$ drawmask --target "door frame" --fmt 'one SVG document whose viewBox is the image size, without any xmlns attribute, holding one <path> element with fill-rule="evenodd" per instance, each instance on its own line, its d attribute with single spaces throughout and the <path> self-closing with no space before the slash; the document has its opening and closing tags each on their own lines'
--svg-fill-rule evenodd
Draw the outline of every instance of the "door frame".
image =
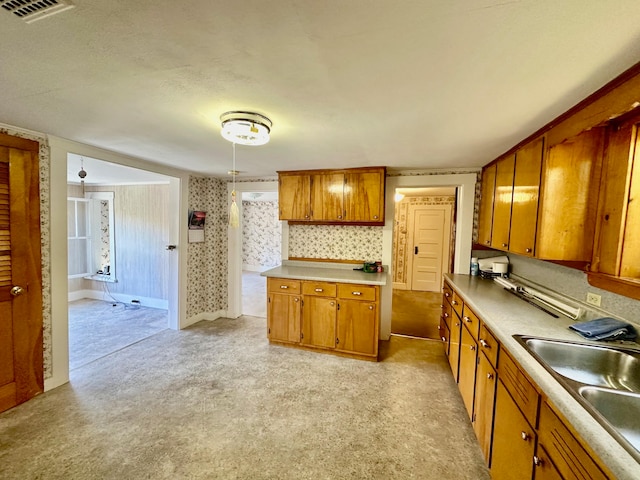
<svg viewBox="0 0 640 480">
<path fill-rule="evenodd" d="M 240 222 L 238 228 L 234 228 L 228 227 L 228 304 L 226 316 L 230 318 L 236 318 L 242 315 L 242 227 L 243 229 L 242 192 L 248 192 L 265 193 L 278 192 L 278 180 L 268 182 L 260 181 L 235 182 L 236 198 L 241 200 L 237 204 L 239 211 Z M 282 220 L 281 260 L 288 259 L 288 239 L 289 235 L 288 222 Z M 232 182 L 227 182 L 227 209 L 230 203 L 231 192 L 234 188 Z"/>
<path fill-rule="evenodd" d="M 67 262 L 67 154 L 72 153 L 161 174 L 171 177 L 170 182 L 169 243 L 178 247 L 171 253 L 169 289 L 169 328 L 177 330 L 186 327 L 187 269 L 187 237 L 189 173 L 164 165 L 158 164 L 54 136 L 48 136 L 50 151 L 50 226 L 51 252 L 50 264 L 51 274 L 51 336 L 52 370 L 50 378 L 45 379 L 45 392 L 69 381 L 68 295 Z"/>
<path fill-rule="evenodd" d="M 394 212 L 395 205 L 394 198 L 396 188 L 453 187 L 457 187 L 456 198 L 456 220 L 455 227 L 456 235 L 453 273 L 468 273 L 472 247 L 474 209 L 479 169 L 477 173 L 457 173 L 453 172 L 440 174 L 412 175 L 402 175 L 387 177 L 386 182 L 385 205 L 385 224 L 383 228 L 383 263 L 392 269 Z M 393 272 L 389 271 L 387 275 L 387 284 L 382 287 L 381 302 L 381 314 L 380 339 L 389 340 L 391 333 L 391 326 L 393 282 Z"/>
</svg>

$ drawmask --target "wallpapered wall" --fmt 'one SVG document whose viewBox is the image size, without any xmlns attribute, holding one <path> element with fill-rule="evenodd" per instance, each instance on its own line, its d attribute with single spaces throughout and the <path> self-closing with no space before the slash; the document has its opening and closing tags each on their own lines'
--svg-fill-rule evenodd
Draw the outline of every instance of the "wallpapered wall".
<svg viewBox="0 0 640 480">
<path fill-rule="evenodd" d="M 51 297 L 51 276 L 50 261 L 51 257 L 50 234 L 50 150 L 47 139 L 44 135 L 40 135 L 24 132 L 11 128 L 0 128 L 0 133 L 6 134 L 39 142 L 39 182 L 40 206 L 41 252 L 43 316 L 43 371 L 45 379 L 51 378 L 52 374 Z"/>
<path fill-rule="evenodd" d="M 200 243 L 192 243 L 188 244 L 187 277 L 187 319 L 206 312 L 216 312 L 227 309 L 227 238 L 228 229 L 227 220 L 229 201 L 227 197 L 227 185 L 225 181 L 215 178 L 189 176 L 189 209 L 207 212 L 205 224 L 205 241 Z"/>
<path fill-rule="evenodd" d="M 379 261 L 382 257 L 382 245 L 383 227 L 371 226 L 362 226 L 306 225 L 289 225 L 289 257 L 340 260 L 371 261 Z"/>
<path fill-rule="evenodd" d="M 455 196 L 407 196 L 400 202 L 396 203 L 394 214 L 394 220 L 393 243 L 394 247 L 393 258 L 393 283 L 406 283 L 406 268 L 408 259 L 407 255 L 408 241 L 408 227 L 409 221 L 408 214 L 410 205 L 455 205 Z M 450 258 L 449 265 L 453 259 L 455 240 L 455 224 L 452 219 L 451 226 L 452 230 L 451 235 L 451 246 L 449 254 Z"/>
<path fill-rule="evenodd" d="M 242 261 L 244 268 L 261 267 L 275 267 L 281 263 L 281 242 L 282 230 L 281 223 L 278 218 L 278 201 L 242 201 L 243 228 Z"/>
</svg>

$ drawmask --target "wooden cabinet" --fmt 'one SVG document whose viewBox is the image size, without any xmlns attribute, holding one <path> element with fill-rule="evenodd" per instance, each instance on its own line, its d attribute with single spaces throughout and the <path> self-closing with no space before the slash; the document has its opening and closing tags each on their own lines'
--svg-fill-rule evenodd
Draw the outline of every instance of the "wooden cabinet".
<svg viewBox="0 0 640 480">
<path fill-rule="evenodd" d="M 478 231 L 478 243 L 485 246 L 491 246 L 494 200 L 496 173 L 497 168 L 496 163 L 493 163 L 483 169 L 481 183 L 481 196 Z"/>
<path fill-rule="evenodd" d="M 459 360 L 458 385 L 464 404 L 470 419 L 473 419 L 474 398 L 476 377 L 477 353 L 477 343 L 475 338 L 469 331 L 466 324 L 461 329 L 461 338 Z"/>
<path fill-rule="evenodd" d="M 385 187 L 385 169 L 372 169 L 346 173 L 345 178 L 344 193 L 346 212 L 345 220 L 349 222 L 368 222 L 384 223 Z"/>
<path fill-rule="evenodd" d="M 268 300 L 267 320 L 269 341 L 275 343 L 295 344 L 299 347 L 327 351 L 335 351 L 343 355 L 376 361 L 378 353 L 380 302 L 380 286 L 267 278 Z"/>
<path fill-rule="evenodd" d="M 534 480 L 564 480 L 556 468 L 551 461 L 545 449 L 538 443 L 536 454 L 534 458 Z"/>
<path fill-rule="evenodd" d="M 536 257 L 545 260 L 555 260 L 585 262 L 590 262 L 592 257 L 597 211 L 597 197 L 602 167 L 602 155 L 604 139 L 604 128 L 596 127 L 556 145 L 550 146 L 543 166 L 536 250 Z"/>
<path fill-rule="evenodd" d="M 542 159 L 544 148 L 544 139 L 540 138 L 522 147 L 516 153 L 511 218 L 509 238 L 509 251 L 518 254 L 533 257 L 536 237 L 536 229 Z"/>
<path fill-rule="evenodd" d="M 336 350 L 344 352 L 353 353 L 377 357 L 378 351 L 378 298 L 379 288 L 371 286 L 341 284 L 338 288 L 338 306 L 337 327 Z"/>
<path fill-rule="evenodd" d="M 300 341 L 300 330 L 301 310 L 302 304 L 300 292 L 300 282 L 291 280 L 277 279 L 268 278 L 267 281 L 267 310 L 268 338 L 273 341 L 292 343 L 296 343 Z"/>
<path fill-rule="evenodd" d="M 490 471 L 493 480 L 531 480 L 533 471 L 533 460 L 536 442 L 536 434 L 514 400 L 501 381 L 498 380 L 496 398 L 491 465 Z"/>
<path fill-rule="evenodd" d="M 307 174 L 289 174 L 287 175 L 279 175 L 279 190 L 278 194 L 279 204 L 279 220 L 285 220 L 311 221 L 311 205 L 310 201 L 311 189 L 311 177 Z"/>
<path fill-rule="evenodd" d="M 513 179 L 515 168 L 515 155 L 509 155 L 498 160 L 496 164 L 495 192 L 494 197 L 493 219 L 491 239 L 491 247 L 500 250 L 508 250 L 512 202 L 513 194 Z"/>
<path fill-rule="evenodd" d="M 547 478 L 563 478 L 567 480 L 577 480 L 582 479 L 603 480 L 608 478 L 585 450 L 579 441 L 573 435 L 560 418 L 554 412 L 547 402 L 542 402 L 538 429 L 539 435 L 538 452 L 534 460 L 536 467 L 536 480 L 548 477 L 538 477 L 538 471 L 550 471 L 549 465 L 554 466 L 559 477 L 550 476 Z"/>
<path fill-rule="evenodd" d="M 355 224 L 384 225 L 385 185 L 386 168 L 382 167 L 365 167 L 365 168 L 334 170 L 316 170 L 279 172 L 279 219 L 296 222 L 307 222 L 323 224 Z"/>
</svg>

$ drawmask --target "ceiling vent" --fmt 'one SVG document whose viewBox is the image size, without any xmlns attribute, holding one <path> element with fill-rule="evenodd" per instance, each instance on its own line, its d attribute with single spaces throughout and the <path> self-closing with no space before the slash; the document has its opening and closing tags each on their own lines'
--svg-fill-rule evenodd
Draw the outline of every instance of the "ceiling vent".
<svg viewBox="0 0 640 480">
<path fill-rule="evenodd" d="M 0 6 L 7 11 L 20 18 L 27 23 L 31 23 L 36 21 L 75 7 L 70 0 L 0 0 Z"/>
</svg>

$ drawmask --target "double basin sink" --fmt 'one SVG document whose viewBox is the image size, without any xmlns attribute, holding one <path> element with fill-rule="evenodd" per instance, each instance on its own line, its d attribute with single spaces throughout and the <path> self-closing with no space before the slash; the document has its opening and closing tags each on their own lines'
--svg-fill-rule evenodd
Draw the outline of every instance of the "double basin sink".
<svg viewBox="0 0 640 480">
<path fill-rule="evenodd" d="M 515 339 L 571 393 L 585 408 L 636 460 L 640 462 L 640 349 L 623 346 L 604 346 L 518 335 L 514 335 Z"/>
</svg>

